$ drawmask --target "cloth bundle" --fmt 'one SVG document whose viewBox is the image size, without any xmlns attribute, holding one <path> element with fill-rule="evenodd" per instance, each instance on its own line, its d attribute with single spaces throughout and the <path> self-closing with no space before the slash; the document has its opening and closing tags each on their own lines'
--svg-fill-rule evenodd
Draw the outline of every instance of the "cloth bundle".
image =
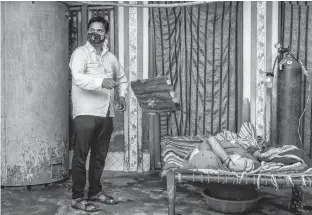
<svg viewBox="0 0 312 215">
<path fill-rule="evenodd" d="M 158 76 L 159 77 L 149 79 L 133 81 L 131 83 L 131 87 L 143 111 L 150 112 L 159 112 L 179 110 L 180 106 L 176 97 L 175 99 L 173 85 L 172 87 L 171 82 L 164 77 Z"/>
</svg>

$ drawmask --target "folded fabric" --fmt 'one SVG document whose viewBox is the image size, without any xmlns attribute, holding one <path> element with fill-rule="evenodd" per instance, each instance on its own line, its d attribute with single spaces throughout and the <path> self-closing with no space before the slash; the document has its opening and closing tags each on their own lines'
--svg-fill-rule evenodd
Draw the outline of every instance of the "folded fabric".
<svg viewBox="0 0 312 215">
<path fill-rule="evenodd" d="M 188 155 L 190 150 L 180 149 L 172 146 L 168 146 L 164 148 L 161 152 L 161 157 L 165 157 L 167 153 L 171 152 L 175 152 L 178 155 L 184 158 Z"/>
<path fill-rule="evenodd" d="M 262 161 L 260 167 L 248 173 L 251 174 L 281 174 L 279 175 L 283 174 L 283 175 L 299 173 L 311 173 L 312 169 L 312 168 L 308 168 L 306 164 L 299 162 L 293 164 L 287 165 L 282 163 L 268 162 Z"/>
<path fill-rule="evenodd" d="M 184 162 L 191 151 L 192 151 L 203 141 L 198 137 L 189 137 L 185 136 L 179 137 L 173 137 L 167 136 L 162 138 L 161 143 L 161 155 L 162 161 L 165 163 L 166 168 L 167 166 L 166 164 L 174 164 L 174 165 L 182 167 Z"/>
<path fill-rule="evenodd" d="M 257 152 L 255 152 L 256 157 L 260 160 L 262 161 L 280 163 L 287 164 L 293 164 L 299 162 L 306 164 L 309 168 L 312 168 L 312 160 L 306 156 L 305 152 L 302 150 L 293 145 L 286 145 L 276 148 L 272 148 L 267 151 L 263 153 Z"/>
<path fill-rule="evenodd" d="M 172 111 L 180 109 L 177 98 L 173 98 L 174 94 L 173 92 L 174 90 L 172 85 L 167 82 L 167 77 L 155 77 L 155 78 L 133 81 L 131 83 L 131 87 L 136 97 L 141 108 L 145 111 L 151 112 Z"/>
<path fill-rule="evenodd" d="M 174 145 L 189 147 L 190 147 L 194 144 L 200 144 L 202 141 L 202 139 L 198 137 L 199 138 L 179 137 L 163 137 L 160 144 L 162 147 L 169 144 Z"/>
<path fill-rule="evenodd" d="M 179 148 L 183 150 L 187 149 L 191 149 L 198 146 L 200 143 L 185 145 L 172 142 L 167 142 L 166 144 L 162 144 L 161 147 L 163 149 L 165 149 L 167 147 L 172 147 Z"/>
<path fill-rule="evenodd" d="M 254 126 L 249 122 L 245 122 L 242 126 L 240 131 L 239 134 L 224 130 L 226 131 L 221 132 L 214 137 L 219 141 L 228 141 L 232 143 L 232 144 L 239 145 L 243 148 L 247 150 L 248 147 L 253 147 L 258 148 L 260 149 L 258 145 L 258 142 L 256 134 L 256 130 Z"/>
<path fill-rule="evenodd" d="M 239 138 L 238 134 L 228 131 L 225 130 L 221 132 L 216 135 L 215 134 L 215 138 L 219 140 L 219 141 L 226 140 L 234 140 L 238 138 Z"/>
<path fill-rule="evenodd" d="M 176 154 L 175 152 L 170 152 L 168 153 L 167 153 L 165 157 L 162 159 L 166 162 L 168 159 L 172 159 L 172 157 L 177 160 L 182 161 L 182 162 L 186 160 Z"/>
</svg>

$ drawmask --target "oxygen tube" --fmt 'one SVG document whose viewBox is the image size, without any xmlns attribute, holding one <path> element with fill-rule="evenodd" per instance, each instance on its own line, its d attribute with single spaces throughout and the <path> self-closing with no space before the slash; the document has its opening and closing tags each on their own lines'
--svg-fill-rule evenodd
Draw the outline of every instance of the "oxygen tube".
<svg viewBox="0 0 312 215">
<path fill-rule="evenodd" d="M 300 134 L 300 130 L 301 122 L 302 117 L 303 117 L 307 107 L 307 105 L 310 99 L 311 91 L 311 84 L 306 78 L 306 80 L 309 84 L 308 91 L 307 89 L 308 95 L 308 97 L 306 101 L 304 109 L 299 119 L 298 126 L 298 133 L 301 144 L 302 146 L 302 138 Z M 302 70 L 305 76 L 308 77 L 308 72 L 305 67 L 301 61 L 300 59 L 299 62 L 301 64 Z"/>
</svg>

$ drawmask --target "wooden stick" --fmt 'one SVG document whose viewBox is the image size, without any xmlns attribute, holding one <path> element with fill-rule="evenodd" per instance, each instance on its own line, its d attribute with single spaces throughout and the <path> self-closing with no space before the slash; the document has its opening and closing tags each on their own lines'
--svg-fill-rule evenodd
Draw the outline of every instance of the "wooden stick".
<svg viewBox="0 0 312 215">
<path fill-rule="evenodd" d="M 111 6 L 130 7 L 149 8 L 153 8 L 151 7 L 158 8 L 164 8 L 179 7 L 183 7 L 199 5 L 204 4 L 213 3 L 217 1 L 202 1 L 192 2 L 182 3 L 164 4 L 133 4 L 119 3 L 100 1 L 92 2 L 86 1 L 81 2 L 84 4 L 90 5 Z"/>
<path fill-rule="evenodd" d="M 193 174 L 189 173 L 175 173 L 175 179 L 179 182 L 191 181 L 196 182 L 208 182 L 206 183 L 212 182 L 237 184 L 252 184 L 256 185 L 257 183 L 257 177 L 253 176 L 248 176 L 243 178 L 243 180 L 239 183 L 239 178 L 238 178 L 234 176 L 226 176 L 218 175 L 220 176 L 215 175 L 211 175 L 196 173 Z M 287 179 L 283 177 L 277 177 L 276 180 L 279 186 L 292 186 L 292 184 L 287 182 Z M 261 177 L 259 181 L 261 185 L 265 185 L 272 184 L 271 181 L 270 177 Z M 293 177 L 292 180 L 293 185 L 303 185 L 303 182 L 301 177 Z M 310 184 L 306 184 L 306 186 L 310 186 Z"/>
<path fill-rule="evenodd" d="M 150 161 L 150 166 L 151 170 L 155 170 L 155 139 L 155 135 L 159 135 L 157 134 L 155 134 L 155 119 L 156 117 L 152 115 L 147 115 L 149 118 L 149 143 Z"/>
<path fill-rule="evenodd" d="M 154 160 L 155 158 L 155 167 L 158 169 L 162 168 L 161 167 L 161 150 L 160 143 L 161 139 L 160 122 L 160 114 L 156 113 L 157 114 L 153 115 L 154 119 L 154 136 L 155 140 L 154 144 L 155 155 Z"/>
<path fill-rule="evenodd" d="M 175 173 L 173 171 L 169 171 L 167 174 L 167 192 L 169 204 L 168 205 L 168 215 L 174 215 L 175 213 L 175 200 L 176 188 Z"/>
</svg>

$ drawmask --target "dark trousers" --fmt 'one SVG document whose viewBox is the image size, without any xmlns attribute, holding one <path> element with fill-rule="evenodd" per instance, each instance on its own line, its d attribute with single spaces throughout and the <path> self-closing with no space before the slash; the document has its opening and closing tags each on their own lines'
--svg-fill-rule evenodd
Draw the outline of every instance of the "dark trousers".
<svg viewBox="0 0 312 215">
<path fill-rule="evenodd" d="M 75 131 L 74 142 L 74 153 L 72 163 L 72 198 L 74 199 L 79 198 L 84 196 L 84 190 L 86 182 L 86 161 L 90 147 L 91 149 L 90 159 L 89 166 L 89 190 L 88 197 L 98 194 L 102 190 L 102 186 L 100 181 L 101 177 L 103 171 L 108 150 L 110 141 L 111 135 L 113 131 L 113 121 L 111 117 L 101 117 L 85 115 L 83 116 L 77 116 L 74 120 Z"/>
</svg>

